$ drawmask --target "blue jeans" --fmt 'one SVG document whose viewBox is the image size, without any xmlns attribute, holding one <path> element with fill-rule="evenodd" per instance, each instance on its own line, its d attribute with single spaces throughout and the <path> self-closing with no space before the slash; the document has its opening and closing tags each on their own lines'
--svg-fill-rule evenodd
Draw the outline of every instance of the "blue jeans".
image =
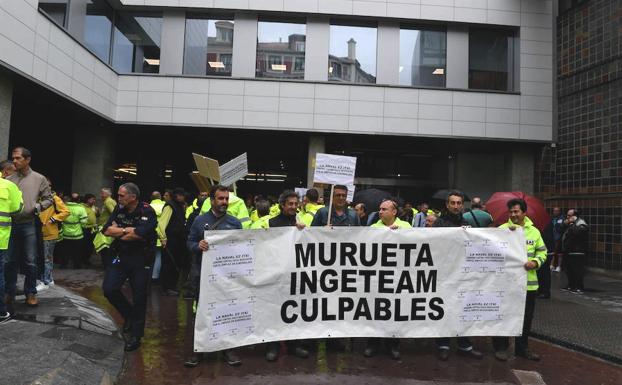
<svg viewBox="0 0 622 385">
<path fill-rule="evenodd" d="M 158 279 L 160 278 L 160 274 L 162 263 L 161 259 L 162 257 L 162 250 L 161 246 L 156 248 L 154 264 L 152 271 L 152 279 Z"/>
<path fill-rule="evenodd" d="M 48 284 L 53 281 L 52 273 L 53 267 L 53 257 L 55 245 L 57 242 L 57 240 L 43 240 L 44 266 L 44 272 L 42 278 L 43 283 L 47 285 Z"/>
<path fill-rule="evenodd" d="M 37 294 L 36 286 L 37 268 L 36 264 L 37 258 L 37 240 L 34 222 L 28 223 L 12 224 L 8 253 L 8 259 L 5 265 L 4 278 L 5 276 L 5 293 L 13 297 L 16 293 L 16 288 L 17 276 L 20 265 L 22 266 L 25 275 L 24 290 L 24 294 Z"/>
<path fill-rule="evenodd" d="M 0 250 L 0 314 L 4 314 L 6 311 L 6 305 L 4 302 L 5 287 L 4 284 L 4 268 L 6 260 L 7 252 L 7 250 Z"/>
</svg>

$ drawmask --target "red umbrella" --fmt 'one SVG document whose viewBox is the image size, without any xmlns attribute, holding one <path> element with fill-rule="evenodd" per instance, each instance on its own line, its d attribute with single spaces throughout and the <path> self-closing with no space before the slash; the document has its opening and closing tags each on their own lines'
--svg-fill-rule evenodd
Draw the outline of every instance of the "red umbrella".
<svg viewBox="0 0 622 385">
<path fill-rule="evenodd" d="M 486 210 L 490 213 L 494 220 L 495 225 L 500 225 L 508 221 L 509 217 L 509 211 L 507 207 L 507 203 L 509 200 L 519 198 L 525 200 L 527 204 L 527 215 L 534 223 L 537 228 L 542 232 L 550 222 L 550 218 L 542 202 L 537 198 L 519 191 L 514 192 L 500 192 L 494 193 L 486 203 Z"/>
</svg>

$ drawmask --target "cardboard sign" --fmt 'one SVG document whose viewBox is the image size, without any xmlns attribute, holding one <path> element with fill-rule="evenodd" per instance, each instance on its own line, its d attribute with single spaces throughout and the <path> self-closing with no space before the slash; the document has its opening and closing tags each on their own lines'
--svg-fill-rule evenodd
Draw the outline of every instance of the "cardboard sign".
<svg viewBox="0 0 622 385">
<path fill-rule="evenodd" d="M 219 167 L 220 178 L 219 181 L 221 185 L 228 186 L 245 177 L 248 173 L 248 168 L 247 153 L 244 153 L 239 156 L 228 162 Z"/>
<path fill-rule="evenodd" d="M 195 184 L 198 190 L 201 191 L 206 192 L 210 191 L 211 185 L 209 179 L 200 175 L 201 174 L 197 171 L 193 171 L 195 172 L 190 173 L 190 177 Z"/>
<path fill-rule="evenodd" d="M 220 179 L 219 164 L 216 160 L 203 156 L 199 154 L 193 153 L 193 157 L 198 171 L 200 175 L 213 181 L 219 181 Z"/>
<path fill-rule="evenodd" d="M 316 157 L 314 179 L 314 183 L 323 183 L 331 185 L 353 185 L 356 166 L 356 157 L 343 156 L 318 153 Z"/>
</svg>

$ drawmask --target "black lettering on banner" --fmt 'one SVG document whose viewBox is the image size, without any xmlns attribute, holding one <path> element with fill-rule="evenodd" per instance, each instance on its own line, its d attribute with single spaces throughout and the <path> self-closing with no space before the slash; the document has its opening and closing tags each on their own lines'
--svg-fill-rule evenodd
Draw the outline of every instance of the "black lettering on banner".
<svg viewBox="0 0 622 385">
<path fill-rule="evenodd" d="M 428 275 L 428 279 L 426 281 L 426 271 L 422 270 L 417 270 L 417 291 L 418 293 L 422 292 L 427 293 L 431 291 L 436 293 L 437 270 L 433 270 L 427 271 Z"/>
<path fill-rule="evenodd" d="M 339 320 L 344 320 L 345 318 L 345 313 L 348 312 L 352 311 L 354 308 L 354 300 L 351 298 L 344 297 L 340 297 L 338 300 L 339 316 Z"/>
<path fill-rule="evenodd" d="M 341 256 L 340 260 L 342 266 L 346 266 L 346 259 L 348 259 L 350 266 L 357 266 L 355 255 L 357 251 L 356 244 L 352 243 L 341 243 L 340 252 L 340 256 Z"/>
<path fill-rule="evenodd" d="M 392 277 L 393 277 L 394 272 L 390 270 L 380 270 L 379 272 L 378 291 L 380 293 L 393 293 L 393 289 L 389 287 L 388 289 L 386 285 L 392 285 L 393 281 Z"/>
<path fill-rule="evenodd" d="M 328 298 L 323 297 L 325 298 L 322 298 L 322 321 L 331 321 L 336 320 L 336 315 L 334 314 L 328 314 L 329 307 L 328 302 Z"/>
<path fill-rule="evenodd" d="M 307 322 L 311 322 L 316 320 L 318 315 L 318 298 L 314 298 L 310 300 L 312 305 L 312 310 L 311 314 L 308 314 L 308 300 L 306 299 L 302 299 L 301 302 L 301 317 L 303 321 Z"/>
<path fill-rule="evenodd" d="M 366 293 L 370 293 L 371 289 L 371 277 L 376 275 L 376 271 L 374 270 L 361 270 L 360 272 L 359 270 L 359 275 L 363 276 L 364 280 L 364 292 Z"/>
<path fill-rule="evenodd" d="M 364 318 L 368 320 L 372 320 L 372 317 L 371 312 L 369 308 L 369 305 L 366 298 L 360 298 L 353 318 L 355 320 L 357 320 L 363 317 Z"/>
<path fill-rule="evenodd" d="M 420 248 L 419 252 L 415 266 L 418 267 L 422 264 L 425 263 L 429 265 L 427 266 L 433 266 L 433 262 L 429 244 L 427 243 L 423 243 Z"/>
<path fill-rule="evenodd" d="M 411 266 L 411 251 L 412 251 L 416 250 L 417 246 L 417 244 L 400 244 L 399 248 L 400 250 L 404 250 L 404 266 L 407 267 Z"/>
<path fill-rule="evenodd" d="M 336 260 L 336 247 L 337 247 L 336 243 L 331 243 L 330 246 L 330 252 L 328 256 L 326 256 L 324 244 L 320 242 L 319 246 L 318 255 L 318 262 L 322 265 L 327 266 L 331 266 L 335 264 Z"/>
<path fill-rule="evenodd" d="M 403 292 L 414 293 L 414 288 L 412 280 L 410 273 L 410 271 L 406 270 L 402 271 L 402 272 L 398 282 L 398 284 L 396 288 L 395 293 L 401 293 Z"/>
<path fill-rule="evenodd" d="M 350 284 L 356 284 L 356 280 L 355 276 L 357 272 L 356 270 L 345 269 L 341 271 L 341 293 L 356 293 L 356 286 L 350 286 Z"/>
<path fill-rule="evenodd" d="M 443 298 L 435 297 L 430 300 L 429 306 L 432 311 L 428 313 L 429 318 L 432 320 L 436 321 L 442 319 L 444 315 L 444 310 L 440 305 L 444 304 L 444 303 L 442 299 Z"/>
<path fill-rule="evenodd" d="M 311 294 L 317 293 L 317 271 L 313 270 L 309 278 L 309 272 L 301 271 L 300 274 L 300 294 L 305 294 L 307 288 Z"/>
<path fill-rule="evenodd" d="M 297 308 L 298 306 L 295 300 L 287 300 L 282 304 L 281 309 L 281 318 L 284 322 L 288 324 L 292 323 L 296 321 L 298 317 L 298 315 L 294 313 L 290 316 L 287 316 L 287 309 L 288 307 Z"/>
<path fill-rule="evenodd" d="M 422 311 L 426 310 L 425 302 L 426 304 L 426 299 L 424 298 L 412 298 L 411 303 L 411 320 L 420 320 L 422 321 L 426 319 L 426 318 L 425 314 L 421 314 L 418 312 Z M 420 305 L 423 303 L 423 306 Z"/>
<path fill-rule="evenodd" d="M 390 308 L 391 306 L 391 301 L 386 298 L 375 298 L 375 311 L 374 320 L 387 321 L 391 319 L 391 312 Z"/>
<path fill-rule="evenodd" d="M 306 244 L 306 253 L 302 246 L 304 245 L 297 243 L 299 244 L 295 244 L 296 260 L 296 267 L 298 268 L 305 267 L 315 267 L 315 244 Z"/>
<path fill-rule="evenodd" d="M 291 274 L 290 283 L 290 295 L 296 295 L 297 273 L 296 275 L 296 272 L 292 272 Z"/>
<path fill-rule="evenodd" d="M 320 279 L 320 288 L 323 292 L 327 293 L 331 293 L 337 291 L 339 287 L 338 283 L 339 281 L 337 277 L 338 275 L 337 271 L 331 269 L 327 269 L 321 272 Z M 333 278 L 326 278 L 330 275 Z"/>
<path fill-rule="evenodd" d="M 401 301 L 398 297 L 396 300 L 395 298 L 395 307 L 394 311 L 395 315 L 395 321 L 401 322 L 402 321 L 408 321 L 409 318 L 408 315 L 402 315 L 400 311 L 401 309 Z"/>
<path fill-rule="evenodd" d="M 361 246 L 360 253 L 360 260 L 362 265 L 366 267 L 372 267 L 376 265 L 378 257 L 378 244 L 375 243 L 371 244 L 371 254 L 366 259 L 366 244 L 362 244 Z"/>
<path fill-rule="evenodd" d="M 384 244 L 383 242 L 382 246 L 381 261 L 381 265 L 384 267 L 393 267 L 397 266 L 397 261 L 393 259 L 395 259 L 397 254 L 393 249 L 397 249 L 397 244 Z"/>
</svg>

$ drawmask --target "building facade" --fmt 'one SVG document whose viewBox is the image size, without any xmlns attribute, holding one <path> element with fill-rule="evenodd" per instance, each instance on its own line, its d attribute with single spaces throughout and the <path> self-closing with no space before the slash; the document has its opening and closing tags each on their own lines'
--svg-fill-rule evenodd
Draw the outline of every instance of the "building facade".
<svg viewBox="0 0 622 385">
<path fill-rule="evenodd" d="M 191 151 L 225 161 L 248 151 L 250 175 L 240 186 L 249 192 L 270 185 L 272 190 L 311 184 L 314 154 L 324 152 L 358 156 L 356 188 L 381 187 L 414 201 L 427 200 L 435 189 L 453 187 L 486 197 L 495 191 L 512 190 L 534 191 L 535 166 L 543 146 L 549 146 L 553 139 L 553 24 L 556 3 L 545 0 L 13 0 L 0 2 L 0 98 L 6 111 L 0 118 L 2 153 L 15 144 L 34 147 L 36 168 L 58 180 L 57 186 L 84 192 L 123 180 L 136 180 L 146 189 L 169 187 L 176 184 L 191 185 L 188 173 L 193 170 Z M 63 153 L 50 149 L 52 144 L 62 145 Z M 52 132 L 65 139 L 56 144 Z"/>
</svg>

